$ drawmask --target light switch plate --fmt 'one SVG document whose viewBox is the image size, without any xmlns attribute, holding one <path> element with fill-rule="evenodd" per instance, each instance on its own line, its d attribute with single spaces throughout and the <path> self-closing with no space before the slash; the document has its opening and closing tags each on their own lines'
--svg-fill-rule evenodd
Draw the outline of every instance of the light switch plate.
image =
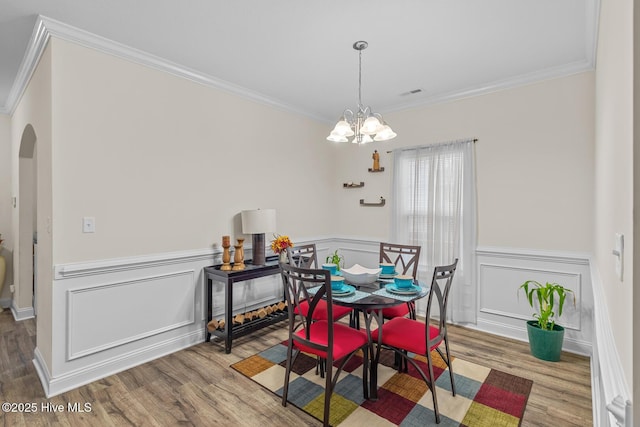
<svg viewBox="0 0 640 427">
<path fill-rule="evenodd" d="M 95 218 L 93 217 L 83 217 L 83 233 L 95 233 Z"/>
<path fill-rule="evenodd" d="M 615 266 L 616 274 L 620 281 L 624 280 L 623 279 L 623 270 L 624 262 L 623 264 L 624 254 L 624 236 L 620 233 L 616 233 L 615 235 L 614 248 L 613 252 L 616 257 L 615 262 Z"/>
</svg>

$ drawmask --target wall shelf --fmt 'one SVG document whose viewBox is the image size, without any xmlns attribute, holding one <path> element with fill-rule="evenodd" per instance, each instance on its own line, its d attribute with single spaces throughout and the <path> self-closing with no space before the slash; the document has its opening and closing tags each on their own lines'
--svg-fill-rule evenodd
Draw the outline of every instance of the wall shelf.
<svg viewBox="0 0 640 427">
<path fill-rule="evenodd" d="M 380 197 L 380 201 L 375 203 L 367 202 L 364 201 L 364 199 L 360 199 L 360 204 L 361 206 L 376 207 L 381 207 L 385 205 L 386 201 L 383 197 Z"/>
<path fill-rule="evenodd" d="M 384 172 L 384 167 L 382 167 L 376 170 L 372 168 L 369 168 L 368 171 L 371 172 Z"/>
<path fill-rule="evenodd" d="M 363 182 L 356 183 L 352 182 L 348 182 L 350 183 L 343 183 L 343 188 L 359 188 L 364 187 L 365 183 Z"/>
</svg>

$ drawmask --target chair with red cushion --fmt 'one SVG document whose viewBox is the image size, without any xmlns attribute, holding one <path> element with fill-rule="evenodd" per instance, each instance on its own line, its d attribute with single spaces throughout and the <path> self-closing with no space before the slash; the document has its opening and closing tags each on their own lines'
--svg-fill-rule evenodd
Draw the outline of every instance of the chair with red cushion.
<svg viewBox="0 0 640 427">
<path fill-rule="evenodd" d="M 300 245 L 286 249 L 287 253 L 287 258 L 290 265 L 302 268 L 318 268 L 316 246 L 314 242 L 313 244 Z M 314 316 L 314 320 L 327 320 L 327 309 L 325 301 L 320 301 L 315 311 Z M 335 306 L 333 309 L 333 320 L 337 320 L 351 313 L 351 308 L 340 306 Z M 299 310 L 306 315 L 308 308 L 308 303 L 304 300 L 300 305 Z"/>
<path fill-rule="evenodd" d="M 379 263 L 391 263 L 395 264 L 397 274 L 402 275 L 410 275 L 417 280 L 417 275 L 421 246 L 394 244 L 381 242 L 379 252 Z M 403 317 L 408 315 L 412 319 L 416 319 L 415 306 L 414 302 L 408 302 L 407 304 L 403 304 L 388 308 L 383 309 L 383 318 L 390 319 L 397 317 Z"/>
<path fill-rule="evenodd" d="M 317 254 L 315 242 L 310 244 L 300 245 L 287 248 L 287 259 L 289 264 L 300 268 L 318 268 Z M 313 320 L 327 320 L 328 313 L 326 301 L 320 300 L 315 310 Z M 338 320 L 350 314 L 354 311 L 347 307 L 341 306 L 334 306 L 332 313 L 332 320 Z M 316 368 L 316 374 L 320 374 L 324 379 L 326 364 L 324 360 L 319 358 Z M 307 301 L 302 301 L 299 306 L 294 309 L 296 315 L 299 311 L 304 315 L 307 315 L 309 306 Z"/>
<path fill-rule="evenodd" d="M 330 274 L 328 270 L 303 268 L 281 263 L 281 273 L 288 307 L 295 309 L 289 311 L 289 328 L 285 378 L 281 404 L 286 407 L 291 369 L 296 358 L 300 351 L 314 355 L 326 361 L 324 412 L 324 425 L 329 426 L 330 399 L 339 376 L 344 366 L 360 349 L 363 353 L 363 396 L 368 399 L 368 359 L 369 341 L 366 333 L 343 324 L 334 322 Z M 321 302 L 325 302 L 327 315 L 325 320 L 316 320 L 314 314 Z M 305 301 L 309 307 L 303 312 L 300 306 Z M 337 370 L 333 376 L 334 362 L 337 362 Z M 308 292 L 311 288 L 317 289 L 313 295 Z"/>
<path fill-rule="evenodd" d="M 425 320 L 416 320 L 404 317 L 396 317 L 384 323 L 382 327 L 372 332 L 372 340 L 380 342 L 379 338 L 383 347 L 390 348 L 416 369 L 431 390 L 432 394 L 436 423 L 440 422 L 437 400 L 431 351 L 436 350 L 449 369 L 452 393 L 456 394 L 447 333 L 446 314 L 449 293 L 458 261 L 457 258 L 452 265 L 435 267 L 428 297 Z M 423 371 L 407 353 L 413 353 L 426 356 L 428 368 L 428 377 Z M 431 325 L 430 321 L 434 299 L 439 311 L 439 317 L 436 325 Z M 443 342 L 446 354 L 443 353 L 440 347 Z M 376 355 L 378 358 L 380 349 L 378 348 Z"/>
</svg>

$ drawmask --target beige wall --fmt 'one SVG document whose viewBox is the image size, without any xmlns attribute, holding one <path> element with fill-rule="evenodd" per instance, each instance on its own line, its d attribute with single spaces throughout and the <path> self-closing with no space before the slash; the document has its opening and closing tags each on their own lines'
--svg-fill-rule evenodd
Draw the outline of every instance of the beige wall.
<svg viewBox="0 0 640 427">
<path fill-rule="evenodd" d="M 11 165 L 11 161 L 10 116 L 2 114 L 0 114 L 0 232 L 5 240 L 5 245 L 11 247 Z"/>
<path fill-rule="evenodd" d="M 11 159 L 10 118 L 8 115 L 0 114 L 0 233 L 4 241 L 0 250 L 0 255 L 4 255 L 7 262 L 7 274 L 5 279 L 4 288 L 0 294 L 0 299 L 10 299 L 11 295 L 9 286 L 13 283 L 12 265 L 10 260 L 12 259 L 10 252 L 12 251 L 13 243 L 11 224 L 12 222 L 11 217 L 12 213 L 11 202 L 11 198 L 12 194 L 11 190 Z"/>
<path fill-rule="evenodd" d="M 51 187 L 51 161 L 52 95 L 51 81 L 52 77 L 52 61 L 51 46 L 48 46 L 43 53 L 39 63 L 12 117 L 11 139 L 12 143 L 12 180 L 13 194 L 20 194 L 19 183 L 20 162 L 18 156 L 25 128 L 30 125 L 35 129 L 37 152 L 37 201 L 38 209 L 37 224 L 39 247 L 37 274 L 39 278 L 38 299 L 37 346 L 45 361 L 51 363 L 52 343 L 51 319 L 52 315 L 51 304 L 52 262 L 51 251 L 53 230 L 50 225 L 52 200 Z M 14 260 L 22 259 L 21 268 L 17 268 L 15 264 L 17 291 L 13 301 L 20 310 L 32 306 L 32 281 L 29 268 L 25 268 L 31 260 L 32 249 L 30 236 L 26 236 L 23 243 L 22 239 L 15 239 L 14 248 L 20 255 L 14 256 Z M 26 208 L 18 198 L 18 208 L 13 210 L 13 235 L 18 236 L 22 218 L 20 214 Z M 27 230 L 33 229 L 30 217 Z M 33 182 L 25 184 L 32 188 Z"/>
<path fill-rule="evenodd" d="M 57 237 L 54 242 L 54 264 L 207 248 L 220 243 L 222 234 L 241 238 L 239 214 L 243 209 L 277 208 L 277 232 L 297 237 L 321 235 L 334 232 L 327 207 L 331 200 L 331 188 L 326 185 L 334 170 L 331 147 L 323 143 L 325 127 L 305 117 L 282 111 L 54 38 L 54 70 L 53 74 L 54 106 L 54 227 Z M 83 234 L 81 224 L 84 216 L 95 217 L 96 234 Z"/>
<path fill-rule="evenodd" d="M 634 86 L 633 65 L 633 10 L 634 2 L 630 0 L 620 1 L 604 0 L 601 4 L 597 58 L 596 95 L 595 230 L 595 259 L 602 278 L 603 288 L 610 317 L 611 327 L 626 378 L 631 379 L 634 373 L 633 348 L 633 329 L 638 324 L 633 318 L 633 271 L 632 267 L 633 253 L 633 156 L 634 152 L 633 93 Z M 616 276 L 614 258 L 612 254 L 615 233 L 623 233 L 625 238 L 625 257 L 624 280 L 620 281 Z"/>
<path fill-rule="evenodd" d="M 478 138 L 476 149 L 478 208 L 478 245 L 546 250 L 590 252 L 592 248 L 594 149 L 593 145 L 594 74 L 589 72 L 433 106 L 384 116 L 398 134 L 394 140 L 361 147 L 347 147 L 341 149 L 341 168 L 335 181 L 364 181 L 366 186 L 360 190 L 342 190 L 336 197 L 344 207 L 340 233 L 387 238 L 391 208 L 362 208 L 357 205 L 359 197 L 375 202 L 381 195 L 391 201 L 391 189 L 393 155 L 385 152 L 396 148 L 434 143 L 470 137 Z M 375 148 L 381 152 L 381 166 L 386 167 L 383 173 L 366 173 L 372 165 L 371 156 Z M 372 229 L 370 220 L 377 226 Z"/>
</svg>

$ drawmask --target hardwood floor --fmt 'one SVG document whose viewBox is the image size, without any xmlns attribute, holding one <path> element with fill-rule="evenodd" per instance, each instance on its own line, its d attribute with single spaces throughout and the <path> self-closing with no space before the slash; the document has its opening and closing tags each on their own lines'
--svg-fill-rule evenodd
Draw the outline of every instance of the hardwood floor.
<svg viewBox="0 0 640 427">
<path fill-rule="evenodd" d="M 46 399 L 32 362 L 35 345 L 35 320 L 14 322 L 9 310 L 0 313 L 0 402 L 35 403 L 36 413 L 0 413 L 0 425 L 11 426 L 58 425 L 62 426 L 111 425 L 160 426 L 186 425 L 257 426 L 264 427 L 274 425 L 318 426 L 319 422 L 291 404 L 283 408 L 278 398 L 228 366 L 286 338 L 284 322 L 235 341 L 232 354 L 224 354 L 222 343 L 202 343 L 54 397 Z M 592 426 L 589 358 L 564 352 L 561 361 L 556 363 L 539 361 L 529 354 L 528 344 L 451 325 L 449 332 L 452 352 L 456 357 L 531 379 L 534 383 L 521 426 Z M 67 404 L 90 405 L 90 412 L 69 412 Z M 43 405 L 52 410 L 63 404 L 64 412 L 43 412 Z"/>
</svg>

